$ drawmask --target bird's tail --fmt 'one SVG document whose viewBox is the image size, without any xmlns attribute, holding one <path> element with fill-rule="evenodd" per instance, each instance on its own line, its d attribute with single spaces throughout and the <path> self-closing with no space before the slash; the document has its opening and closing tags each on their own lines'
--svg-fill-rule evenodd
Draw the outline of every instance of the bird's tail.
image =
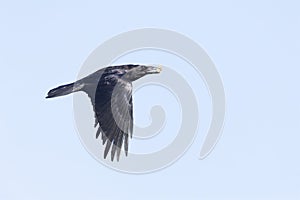
<svg viewBox="0 0 300 200">
<path fill-rule="evenodd" d="M 50 98 L 62 96 L 78 91 L 83 87 L 78 87 L 77 84 L 73 83 L 71 83 L 69 84 L 63 85 L 50 90 L 47 95 L 46 98 Z"/>
</svg>

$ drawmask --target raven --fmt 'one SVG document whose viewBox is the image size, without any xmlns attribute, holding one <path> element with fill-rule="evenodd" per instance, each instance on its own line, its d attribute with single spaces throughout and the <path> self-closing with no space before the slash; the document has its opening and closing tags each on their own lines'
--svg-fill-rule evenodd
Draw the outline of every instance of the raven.
<svg viewBox="0 0 300 200">
<path fill-rule="evenodd" d="M 111 148 L 111 161 L 113 161 L 116 153 L 117 157 L 117 161 L 119 161 L 121 149 L 124 141 L 125 156 L 128 156 L 128 140 L 129 134 L 132 139 L 133 125 L 133 118 L 132 111 L 133 113 L 132 94 L 132 82 L 148 74 L 153 74 L 160 73 L 162 67 L 134 64 L 128 64 L 126 65 L 110 66 L 99 70 L 73 83 L 60 86 L 50 90 L 45 98 L 51 98 L 66 95 L 74 92 L 81 91 L 85 92 L 91 100 L 95 116 L 95 122 L 94 127 L 98 127 L 96 134 L 97 139 L 101 133 L 102 142 L 105 147 L 104 154 L 104 158 L 106 158 L 109 151 Z"/>
</svg>

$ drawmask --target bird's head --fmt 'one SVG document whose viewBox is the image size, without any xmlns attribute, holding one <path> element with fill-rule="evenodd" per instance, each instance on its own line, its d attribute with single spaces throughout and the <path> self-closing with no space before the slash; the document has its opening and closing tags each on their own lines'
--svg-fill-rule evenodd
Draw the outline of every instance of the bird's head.
<svg viewBox="0 0 300 200">
<path fill-rule="evenodd" d="M 131 81 L 134 81 L 148 74 L 156 74 L 161 72 L 162 70 L 162 69 L 161 65 L 156 65 L 158 66 L 152 65 L 138 65 L 127 71 L 127 73 L 122 77 L 124 78 Z"/>
</svg>

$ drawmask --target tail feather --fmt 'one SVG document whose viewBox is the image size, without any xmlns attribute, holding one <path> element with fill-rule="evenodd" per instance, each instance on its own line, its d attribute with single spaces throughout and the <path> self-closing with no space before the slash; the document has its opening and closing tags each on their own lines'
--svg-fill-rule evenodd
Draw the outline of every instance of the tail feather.
<svg viewBox="0 0 300 200">
<path fill-rule="evenodd" d="M 63 96 L 77 91 L 82 88 L 75 87 L 75 84 L 74 83 L 70 83 L 70 84 L 63 85 L 50 90 L 47 95 L 46 98 L 51 98 L 61 96 Z"/>
</svg>

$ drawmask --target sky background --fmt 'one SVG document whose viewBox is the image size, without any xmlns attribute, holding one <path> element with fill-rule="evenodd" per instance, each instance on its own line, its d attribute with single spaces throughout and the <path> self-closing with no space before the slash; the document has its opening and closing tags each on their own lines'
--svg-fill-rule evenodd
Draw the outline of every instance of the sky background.
<svg viewBox="0 0 300 200">
<path fill-rule="evenodd" d="M 6 200 L 71 199 L 75 200 L 118 199 L 205 199 L 209 200 L 238 199 L 299 199 L 300 171 L 300 105 L 299 80 L 300 26 L 299 1 L 282 1 L 185 1 L 181 3 L 154 0 L 149 2 L 131 1 L 0 1 L 0 64 L 1 68 L 0 141 L 0 199 Z M 201 78 L 192 76 L 192 72 L 185 63 L 171 55 L 154 52 L 139 52 L 120 59 L 124 62 L 154 62 L 168 63 L 180 72 L 181 66 L 186 65 L 184 76 L 189 78 L 198 99 L 201 110 L 199 133 L 194 143 L 181 159 L 166 169 L 149 174 L 135 175 L 117 172 L 100 164 L 89 155 L 80 142 L 74 123 L 72 96 L 48 101 L 44 99 L 48 90 L 62 83 L 70 82 L 75 79 L 83 62 L 98 45 L 115 35 L 130 30 L 145 27 L 169 29 L 186 35 L 201 45 L 213 60 L 223 80 L 227 101 L 226 120 L 222 137 L 212 153 L 205 160 L 198 160 L 202 140 L 209 123 L 209 100 Z M 154 101 L 166 106 L 166 113 L 172 110 L 163 141 L 167 143 L 178 126 L 170 126 L 180 119 L 178 106 L 170 94 L 158 91 L 164 98 L 158 99 L 152 96 L 153 88 L 148 88 L 149 92 L 137 93 L 135 112 L 136 123 L 143 125 L 149 123 L 149 108 Z M 143 149 L 139 141 L 133 141 L 132 147 L 136 150 Z M 146 151 L 154 150 L 162 145 L 153 146 L 148 144 Z"/>
</svg>

